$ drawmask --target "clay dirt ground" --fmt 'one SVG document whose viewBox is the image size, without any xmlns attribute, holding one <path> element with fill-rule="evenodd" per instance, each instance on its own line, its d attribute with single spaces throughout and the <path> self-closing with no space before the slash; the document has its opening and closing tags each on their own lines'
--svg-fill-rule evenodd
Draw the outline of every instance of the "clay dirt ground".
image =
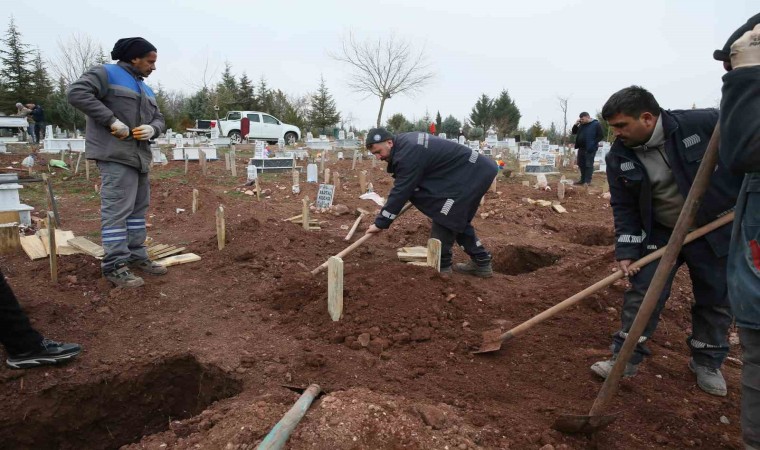
<svg viewBox="0 0 760 450">
<path fill-rule="evenodd" d="M 474 224 L 483 242 L 494 254 L 495 277 L 485 280 L 455 274 L 446 280 L 429 268 L 407 266 L 397 260 L 396 248 L 427 243 L 429 220 L 414 209 L 344 260 L 344 318 L 334 323 L 327 314 L 327 276 L 306 273 L 348 245 L 343 239 L 355 215 L 314 214 L 323 223 L 321 231 L 309 232 L 283 219 L 300 213 L 302 196 L 314 199 L 318 185 L 302 182 L 300 195 L 291 194 L 291 173 L 263 175 L 261 184 L 268 194 L 260 200 L 236 190 L 245 180 L 245 155 L 238 152 L 238 178 L 226 174 L 223 160 L 211 163 L 207 178 L 194 162 L 185 176 L 182 162 L 153 167 L 149 234 L 156 242 L 182 246 L 204 258 L 199 262 L 172 267 L 167 276 L 146 278 L 146 286 L 133 290 L 114 289 L 100 276 L 99 261 L 86 255 L 61 256 L 59 282 L 51 283 L 47 259 L 32 261 L 22 253 L 0 258 L 1 268 L 37 327 L 52 338 L 82 343 L 85 351 L 70 365 L 23 371 L 0 368 L 0 448 L 252 449 L 299 396 L 285 387 L 318 383 L 328 392 L 315 402 L 288 442 L 292 449 L 550 449 L 741 448 L 739 427 L 740 367 L 725 364 L 729 395 L 720 399 L 699 391 L 687 366 L 691 287 L 685 268 L 679 273 L 659 327 L 649 345 L 653 353 L 634 379 L 623 381 L 612 410 L 621 412 L 616 422 L 594 437 L 564 435 L 549 428 L 558 413 L 586 414 L 602 382 L 589 371 L 590 364 L 608 355 L 611 334 L 617 330 L 625 281 L 621 281 L 506 344 L 499 353 L 473 356 L 483 330 L 512 327 L 610 274 L 614 267 L 612 214 L 607 200 L 601 197 L 602 176 L 596 173 L 593 190 L 569 189 L 563 202 L 567 215 L 524 202 L 522 198 L 556 200 L 556 191 L 541 192 L 520 183 L 533 177 L 498 178 L 496 193 L 489 192 Z M 63 227 L 99 243 L 99 198 L 94 189 L 98 173 L 94 168 L 92 180 L 57 171 L 54 181 Z M 377 210 L 372 202 L 358 199 L 358 170 L 368 170 L 376 190 L 385 197 L 393 182 L 381 162 L 374 170 L 366 159 L 352 172 L 350 159 L 327 164 L 343 181 L 334 203 Z M 43 218 L 46 207 L 40 183 L 26 185 L 20 196 Z M 221 203 L 226 208 L 227 246 L 217 250 L 214 210 Z M 192 188 L 200 190 L 200 211 L 190 214 Z M 1 166 L 17 165 L 24 155 L 2 155 Z M 464 261 L 466 256 L 456 249 L 455 261 Z M 365 221 L 354 239 L 362 235 L 369 221 Z M 739 347 L 732 345 L 732 356 L 738 357 Z"/>
</svg>

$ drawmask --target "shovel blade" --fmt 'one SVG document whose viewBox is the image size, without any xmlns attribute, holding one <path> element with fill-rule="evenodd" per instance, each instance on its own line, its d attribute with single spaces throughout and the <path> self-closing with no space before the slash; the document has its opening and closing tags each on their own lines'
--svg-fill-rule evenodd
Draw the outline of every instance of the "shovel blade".
<svg viewBox="0 0 760 450">
<path fill-rule="evenodd" d="M 594 416 L 582 415 L 573 415 L 567 414 L 559 416 L 552 425 L 552 428 L 563 433 L 575 434 L 579 433 L 584 434 L 592 434 L 604 428 L 617 419 L 617 413 L 611 414 Z"/>
<path fill-rule="evenodd" d="M 482 342 L 480 347 L 477 351 L 471 352 L 474 354 L 478 354 L 494 352 L 500 350 L 502 343 L 505 339 L 502 335 L 502 331 L 498 329 L 482 332 Z"/>
</svg>

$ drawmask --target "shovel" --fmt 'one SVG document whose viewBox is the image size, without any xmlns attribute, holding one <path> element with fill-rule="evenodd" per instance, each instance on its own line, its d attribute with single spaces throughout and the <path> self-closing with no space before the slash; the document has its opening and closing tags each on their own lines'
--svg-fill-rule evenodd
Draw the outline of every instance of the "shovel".
<svg viewBox="0 0 760 450">
<path fill-rule="evenodd" d="M 528 320 L 503 333 L 501 329 L 488 330 L 482 333 L 482 343 L 479 349 L 471 353 L 478 354 L 494 352 L 500 350 L 503 343 L 508 340 L 518 336 L 534 326 L 558 314 L 596 292 L 607 287 L 625 276 L 622 271 L 617 271 L 612 274 Z M 734 221 L 734 211 L 693 231 L 686 236 L 684 245 L 689 243 L 720 227 Z M 631 264 L 629 268 L 633 269 L 642 267 L 660 258 L 666 252 L 667 246 L 651 253 Z"/>
<path fill-rule="evenodd" d="M 567 433 L 582 433 L 591 434 L 604 428 L 616 419 L 617 415 L 605 413 L 616 393 L 625 368 L 658 302 L 660 296 L 683 245 L 688 229 L 692 223 L 717 162 L 720 133 L 719 125 L 716 125 L 706 151 L 666 248 L 634 321 L 622 347 L 619 352 L 614 365 L 598 394 L 588 415 L 563 415 L 557 418 L 552 426 L 556 430 Z"/>
<path fill-rule="evenodd" d="M 342 258 L 360 246 L 366 241 L 375 236 L 377 233 L 372 234 L 366 234 L 337 254 L 335 256 L 339 258 Z M 310 271 L 311 275 L 316 275 L 326 269 L 328 266 L 329 258 L 327 262 L 326 260 L 323 264 Z M 401 210 L 397 215 L 397 217 L 401 216 L 404 213 L 410 208 L 412 207 L 412 203 L 407 203 Z"/>
</svg>

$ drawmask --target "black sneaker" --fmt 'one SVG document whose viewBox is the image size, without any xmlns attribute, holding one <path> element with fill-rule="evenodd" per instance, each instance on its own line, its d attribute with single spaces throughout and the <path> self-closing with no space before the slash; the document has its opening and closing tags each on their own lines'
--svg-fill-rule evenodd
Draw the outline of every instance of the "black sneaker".
<svg viewBox="0 0 760 450">
<path fill-rule="evenodd" d="M 53 365 L 66 362 L 72 359 L 81 352 L 82 348 L 79 344 L 71 343 L 62 343 L 47 339 L 43 339 L 39 349 L 21 354 L 14 355 L 10 355 L 6 361 L 7 365 L 15 369 L 22 369 L 31 368 L 43 365 Z"/>
<path fill-rule="evenodd" d="M 125 263 L 119 263 L 115 269 L 109 272 L 104 272 L 104 276 L 117 287 L 132 288 L 139 287 L 144 285 L 144 280 L 140 277 L 135 275 Z"/>
</svg>

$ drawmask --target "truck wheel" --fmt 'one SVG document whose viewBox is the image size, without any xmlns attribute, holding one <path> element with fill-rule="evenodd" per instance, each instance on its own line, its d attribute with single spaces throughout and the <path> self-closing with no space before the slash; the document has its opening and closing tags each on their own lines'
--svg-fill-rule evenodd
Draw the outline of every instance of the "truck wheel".
<svg viewBox="0 0 760 450">
<path fill-rule="evenodd" d="M 287 132 L 284 137 L 284 139 L 287 145 L 295 145 L 297 138 L 297 137 L 296 133 L 292 132 Z"/>
<path fill-rule="evenodd" d="M 237 144 L 241 143 L 241 135 L 239 131 L 231 131 L 229 134 L 230 142 L 233 144 Z"/>
</svg>

